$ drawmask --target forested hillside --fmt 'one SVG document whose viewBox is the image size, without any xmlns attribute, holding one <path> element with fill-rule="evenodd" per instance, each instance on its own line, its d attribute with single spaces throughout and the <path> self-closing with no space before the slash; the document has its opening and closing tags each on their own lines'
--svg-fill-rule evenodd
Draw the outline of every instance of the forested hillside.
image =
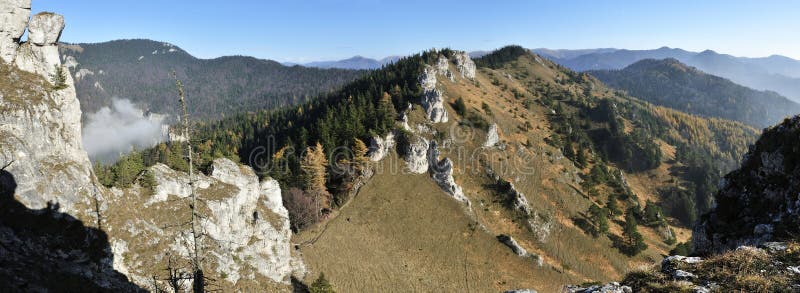
<svg viewBox="0 0 800 293">
<path fill-rule="evenodd" d="M 635 63 L 621 70 L 599 70 L 587 72 L 614 88 L 626 91 L 631 95 L 655 104 L 706 117 L 714 117 L 738 121 L 761 128 L 777 123 L 786 117 L 800 113 L 800 105 L 774 92 L 754 90 L 734 83 L 726 79 L 708 74 L 670 58 L 661 60 L 647 59 Z"/>
<path fill-rule="evenodd" d="M 192 98 L 191 113 L 194 118 L 217 118 L 245 111 L 274 108 L 306 102 L 311 98 L 334 90 L 340 86 L 363 75 L 364 71 L 336 69 L 321 69 L 298 66 L 288 67 L 274 61 L 242 56 L 230 56 L 211 59 L 198 59 L 174 45 L 147 40 L 121 40 L 91 44 L 61 44 L 60 49 L 62 58 L 73 74 L 82 110 L 90 114 L 109 104 L 113 97 L 129 99 L 143 108 L 158 113 L 171 114 L 176 113 L 173 71 L 185 83 L 188 97 Z"/>
<path fill-rule="evenodd" d="M 369 271 L 372 265 L 389 265 L 401 260 L 363 246 L 369 243 L 388 245 L 385 231 L 404 231 L 391 234 L 397 249 L 415 252 L 403 261 L 415 270 L 401 270 L 409 274 L 422 273 L 438 281 L 452 277 L 430 267 L 429 259 L 453 260 L 452 254 L 463 249 L 476 267 L 469 279 L 481 288 L 508 289 L 511 284 L 553 289 L 573 280 L 598 281 L 620 276 L 632 265 L 648 262 L 688 243 L 688 227 L 711 206 L 711 197 L 722 174 L 734 168 L 758 131 L 754 128 L 728 120 L 704 118 L 647 103 L 619 91 L 609 89 L 589 74 L 573 72 L 522 48 L 512 45 L 477 59 L 475 78 L 458 77 L 451 72 L 458 55 L 451 50 L 429 51 L 400 60 L 315 100 L 292 107 L 239 114 L 211 123 L 196 123 L 193 138 L 197 167 L 205 171 L 213 158 L 225 156 L 253 166 L 260 175 L 279 179 L 292 223 L 309 264 L 350 290 L 405 284 L 394 276 L 374 276 L 363 282 L 353 282 L 352 273 Z M 441 155 L 455 159 L 454 184 L 463 189 L 463 200 L 474 206 L 465 212 L 426 176 L 381 172 L 368 180 L 373 163 L 367 163 L 365 142 L 395 134 L 398 148 L 389 150 L 388 158 L 412 158 L 421 142 L 423 154 L 442 144 Z M 146 176 L 138 176 L 143 166 L 163 162 L 179 170 L 187 168 L 177 142 L 132 154 L 113 166 L 97 166 L 98 176 L 106 185 L 150 184 Z M 482 253 L 499 250 L 496 235 L 513 235 L 541 265 L 522 265 L 502 252 L 503 261 L 515 263 L 502 271 Z M 436 87 L 446 100 L 442 109 L 450 113 L 450 121 L 431 122 L 420 103 L 429 93 L 421 85 L 432 69 L 440 77 Z M 420 224 L 435 221 L 438 215 L 459 224 L 442 231 Z M 463 289 L 459 283 L 437 282 L 445 290 Z M 531 204 L 516 205 L 510 195 L 526 198 Z M 491 136 L 492 128 L 499 140 L 486 145 L 482 138 Z M 605 263 L 600 267 L 587 264 L 589 258 Z M 485 282 L 504 277 L 510 284 Z M 440 210 L 432 214 L 425 206 L 437 206 Z M 356 243 L 343 235 L 358 235 Z M 414 242 L 427 249 L 418 253 Z M 459 235 L 443 242 L 443 235 Z M 520 277 L 533 271 L 534 279 Z M 468 141 L 458 136 L 470 132 Z M 502 166 L 523 166 L 514 170 Z M 369 261 L 357 260 L 355 253 Z"/>
<path fill-rule="evenodd" d="M 581 49 L 576 51 L 569 50 L 565 53 L 553 53 L 543 50 L 537 50 L 545 55 L 553 54 L 552 56 L 556 62 L 573 70 L 579 71 L 596 70 L 618 70 L 645 59 L 660 59 L 673 58 L 711 74 L 729 79 L 734 82 L 754 89 L 774 91 L 794 101 L 800 101 L 800 73 L 800 62 L 787 57 L 777 55 L 761 58 L 755 58 L 737 57 L 708 50 L 697 52 L 688 51 L 677 48 L 662 47 L 657 49 L 647 50 L 628 50 L 624 49 L 583 53 Z"/>
</svg>

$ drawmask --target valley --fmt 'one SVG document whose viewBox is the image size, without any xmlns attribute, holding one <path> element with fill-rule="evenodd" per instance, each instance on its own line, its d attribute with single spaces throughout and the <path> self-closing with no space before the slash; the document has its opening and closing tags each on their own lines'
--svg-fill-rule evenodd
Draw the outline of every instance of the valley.
<svg viewBox="0 0 800 293">
<path fill-rule="evenodd" d="M 656 50 L 596 49 L 557 50 L 510 45 L 470 52 L 457 47 L 424 47 L 406 55 L 374 59 L 359 56 L 337 61 L 307 61 L 308 46 L 296 46 L 296 63 L 231 54 L 220 57 L 196 57 L 173 43 L 136 38 L 101 42 L 67 42 L 61 39 L 72 16 L 39 10 L 30 0 L 0 0 L 0 291 L 19 292 L 485 292 L 527 293 L 536 292 L 794 292 L 800 285 L 798 233 L 800 158 L 795 142 L 800 129 L 800 108 L 789 81 L 800 76 L 800 62 L 787 57 L 750 58 L 664 47 Z M 277 37 L 297 27 L 261 27 Z M 293 44 L 276 44 L 253 51 L 268 52 Z M 322 56 L 337 56 L 351 49 L 341 46 Z M 374 57 L 375 47 L 360 47 Z M 402 48 L 400 40 L 385 47 Z"/>
</svg>

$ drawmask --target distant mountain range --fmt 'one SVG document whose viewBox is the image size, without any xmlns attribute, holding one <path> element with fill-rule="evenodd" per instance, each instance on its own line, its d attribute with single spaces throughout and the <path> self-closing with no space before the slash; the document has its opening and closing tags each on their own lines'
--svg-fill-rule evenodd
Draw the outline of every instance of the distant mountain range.
<svg viewBox="0 0 800 293">
<path fill-rule="evenodd" d="M 355 69 L 359 70 L 378 69 L 386 64 L 395 62 L 403 56 L 391 56 L 383 58 L 379 60 L 360 56 L 355 56 L 350 58 L 336 61 L 318 61 L 301 64 L 297 63 L 282 63 L 289 66 L 294 65 L 302 65 L 300 66 L 328 69 L 333 68 L 342 69 Z"/>
<path fill-rule="evenodd" d="M 759 90 L 772 90 L 795 101 L 800 101 L 800 61 L 783 56 L 776 55 L 760 58 L 737 57 L 708 50 L 701 52 L 693 52 L 675 48 L 663 47 L 652 50 L 598 49 L 580 50 L 565 50 L 533 49 L 536 53 L 551 59 L 564 66 L 577 71 L 617 69 L 621 69 L 643 59 L 657 59 L 674 58 L 681 62 L 708 73 L 729 79 L 739 84 Z"/>
<path fill-rule="evenodd" d="M 61 44 L 60 49 L 63 60 L 75 78 L 77 94 L 84 112 L 91 113 L 110 105 L 113 98 L 128 99 L 147 110 L 158 113 L 171 114 L 177 113 L 176 90 L 172 72 L 175 71 L 184 84 L 192 116 L 200 118 L 220 118 L 227 114 L 293 105 L 333 90 L 363 75 L 365 70 L 323 69 L 298 66 L 285 66 L 275 61 L 243 56 L 228 56 L 211 59 L 196 58 L 180 48 L 169 43 L 141 40 L 121 40 L 89 44 Z"/>
<path fill-rule="evenodd" d="M 626 91 L 631 95 L 652 103 L 703 116 L 720 118 L 738 121 L 762 128 L 778 123 L 786 117 L 800 113 L 800 105 L 774 92 L 754 90 L 734 83 L 727 79 L 704 73 L 673 58 L 659 59 L 644 59 L 619 70 L 595 70 L 587 72 L 599 79 L 608 86 Z"/>
</svg>

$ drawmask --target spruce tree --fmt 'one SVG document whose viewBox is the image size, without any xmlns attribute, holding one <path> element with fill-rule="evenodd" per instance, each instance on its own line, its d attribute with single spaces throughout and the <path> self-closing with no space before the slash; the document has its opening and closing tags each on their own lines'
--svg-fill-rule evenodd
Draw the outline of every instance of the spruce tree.
<svg viewBox="0 0 800 293">
<path fill-rule="evenodd" d="M 593 229 L 592 233 L 594 237 L 598 237 L 602 234 L 607 233 L 609 228 L 608 220 L 606 211 L 605 211 L 595 204 L 592 204 L 588 210 L 589 218 L 592 221 Z"/>
<path fill-rule="evenodd" d="M 625 224 L 623 230 L 623 236 L 625 244 L 624 251 L 631 256 L 636 255 L 645 250 L 647 246 L 644 242 L 643 236 L 638 232 L 638 224 L 633 212 L 629 211 L 625 217 Z"/>
</svg>

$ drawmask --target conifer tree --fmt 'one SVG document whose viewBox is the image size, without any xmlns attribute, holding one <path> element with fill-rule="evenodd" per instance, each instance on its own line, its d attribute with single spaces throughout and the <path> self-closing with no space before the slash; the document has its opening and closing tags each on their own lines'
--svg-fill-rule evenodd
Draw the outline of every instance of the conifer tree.
<svg viewBox="0 0 800 293">
<path fill-rule="evenodd" d="M 591 205 L 588 211 L 589 217 L 592 222 L 594 226 L 593 236 L 597 237 L 600 235 L 608 232 L 609 226 L 606 211 L 605 211 L 595 204 Z"/>
<path fill-rule="evenodd" d="M 606 204 L 606 208 L 612 216 L 613 215 L 617 215 L 621 214 L 621 210 L 619 208 L 617 201 L 617 196 L 613 194 L 608 195 L 608 200 Z"/>
<path fill-rule="evenodd" d="M 63 68 L 62 66 L 56 65 L 55 66 L 55 70 L 51 77 L 53 85 L 54 90 L 59 90 L 63 89 L 67 87 L 66 82 L 66 73 Z"/>
<path fill-rule="evenodd" d="M 630 255 L 636 255 L 641 252 L 645 250 L 648 246 L 644 242 L 643 236 L 638 232 L 638 224 L 633 212 L 629 211 L 625 217 L 625 224 L 623 230 L 623 236 L 625 243 L 625 252 Z"/>
</svg>

